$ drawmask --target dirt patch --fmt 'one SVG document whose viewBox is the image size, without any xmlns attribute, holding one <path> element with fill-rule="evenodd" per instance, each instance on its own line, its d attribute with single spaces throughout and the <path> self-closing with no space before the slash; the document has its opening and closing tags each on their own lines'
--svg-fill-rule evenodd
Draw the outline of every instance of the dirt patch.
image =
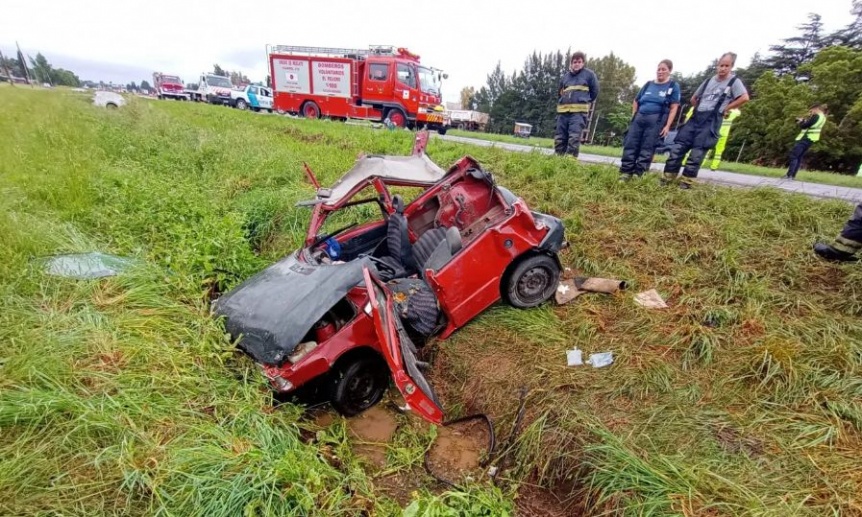
<svg viewBox="0 0 862 517">
<path fill-rule="evenodd" d="M 712 428 L 713 435 L 719 444 L 726 452 L 734 454 L 743 453 L 750 457 L 755 457 L 760 456 L 764 453 L 765 447 L 761 441 L 751 436 L 745 436 L 737 430 L 731 427 L 724 425 L 713 425 Z"/>
<path fill-rule="evenodd" d="M 582 505 L 576 504 L 576 501 L 566 501 L 559 498 L 552 492 L 546 489 L 538 487 L 534 485 L 525 484 L 520 486 L 515 500 L 516 510 L 515 514 L 519 516 L 542 517 L 574 517 L 586 515 Z"/>
<path fill-rule="evenodd" d="M 411 471 L 409 472 L 400 472 L 375 479 L 374 483 L 377 490 L 386 496 L 397 501 L 399 505 L 403 508 L 409 505 L 414 498 L 414 493 L 419 491 L 424 487 L 422 482 L 423 476 L 422 472 Z"/>
<path fill-rule="evenodd" d="M 302 131 L 292 127 L 288 127 L 283 131 L 286 135 L 295 140 L 301 141 L 307 143 L 318 143 L 326 140 L 326 136 L 322 134 L 309 134 L 302 132 Z"/>
<path fill-rule="evenodd" d="M 427 466 L 430 472 L 438 478 L 454 484 L 459 482 L 468 476 L 478 480 L 483 475 L 482 461 L 487 457 L 490 438 L 489 430 L 486 421 L 479 419 L 455 423 L 438 429 L 438 434 L 426 457 Z"/>
<path fill-rule="evenodd" d="M 396 418 L 392 412 L 377 405 L 359 415 L 348 420 L 348 428 L 351 438 L 357 442 L 353 451 L 363 460 L 375 467 L 384 467 L 386 463 L 386 444 L 391 441 L 398 426 Z"/>
</svg>

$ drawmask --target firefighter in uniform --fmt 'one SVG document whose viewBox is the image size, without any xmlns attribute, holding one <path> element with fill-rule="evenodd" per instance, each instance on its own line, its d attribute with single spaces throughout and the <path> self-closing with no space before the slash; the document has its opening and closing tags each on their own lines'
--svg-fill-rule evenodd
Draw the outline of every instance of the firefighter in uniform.
<svg viewBox="0 0 862 517">
<path fill-rule="evenodd" d="M 557 121 L 555 135 L 555 153 L 559 155 L 570 154 L 576 158 L 579 152 L 581 133 L 585 126 L 591 105 L 597 97 L 599 92 L 599 85 L 597 77 L 593 71 L 584 67 L 586 58 L 584 52 L 576 52 L 572 55 L 569 71 L 561 78 L 559 88 L 559 98 L 557 108 Z"/>
<path fill-rule="evenodd" d="M 794 180 L 801 165 L 802 158 L 811 146 L 820 139 L 821 131 L 826 122 L 826 115 L 827 107 L 823 104 L 814 104 L 809 110 L 809 114 L 808 118 L 802 119 L 797 119 L 797 123 L 802 130 L 798 135 L 794 146 L 790 154 L 790 161 L 788 170 L 784 178 Z"/>
<path fill-rule="evenodd" d="M 817 243 L 814 246 L 814 252 L 819 256 L 827 260 L 834 261 L 853 261 L 857 260 L 856 254 L 862 247 L 862 202 L 856 206 L 853 216 L 845 223 L 844 227 L 840 233 L 831 244 Z"/>
<path fill-rule="evenodd" d="M 731 71 L 735 63 L 736 54 L 726 53 L 719 59 L 717 75 L 704 81 L 693 95 L 692 104 L 696 106 L 694 114 L 691 119 L 682 126 L 678 133 L 669 157 L 665 165 L 662 184 L 668 184 L 676 179 L 682 167 L 683 159 L 690 151 L 690 155 L 686 161 L 680 188 L 691 188 L 707 151 L 717 144 L 722 119 L 728 117 L 730 110 L 740 107 L 749 100 L 748 92 L 742 83 Z"/>
</svg>

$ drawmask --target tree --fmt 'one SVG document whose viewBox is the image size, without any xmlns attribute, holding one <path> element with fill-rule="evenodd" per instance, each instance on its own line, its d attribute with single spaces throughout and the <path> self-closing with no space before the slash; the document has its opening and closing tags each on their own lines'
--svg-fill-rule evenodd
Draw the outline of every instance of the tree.
<svg viewBox="0 0 862 517">
<path fill-rule="evenodd" d="M 475 99 L 476 92 L 474 87 L 463 87 L 460 93 L 460 108 L 466 110 L 472 110 Z"/>
<path fill-rule="evenodd" d="M 36 82 L 41 83 L 51 83 L 51 67 L 44 55 L 38 52 L 35 59 L 31 57 L 29 58 L 31 63 L 31 69 Z"/>
<path fill-rule="evenodd" d="M 808 17 L 808 22 L 796 27 L 801 31 L 800 35 L 784 39 L 782 44 L 770 45 L 770 51 L 774 53 L 766 61 L 767 66 L 778 75 L 790 74 L 796 76 L 798 68 L 804 64 L 810 62 L 818 51 L 824 47 L 825 43 L 822 33 L 823 26 L 820 15 L 811 12 Z"/>
<path fill-rule="evenodd" d="M 596 133 L 606 135 L 612 132 L 619 136 L 625 130 L 626 124 L 621 129 L 619 114 L 627 110 L 626 121 L 631 120 L 631 111 L 629 107 L 639 89 L 634 83 L 636 69 L 611 52 L 610 54 L 596 59 L 589 57 L 585 66 L 595 71 L 600 83 L 600 94 L 596 101 L 594 117 L 599 117 L 596 123 Z M 625 108 L 622 111 L 618 108 L 621 104 Z"/>
<path fill-rule="evenodd" d="M 149 84 L 147 80 L 142 80 L 140 84 L 140 89 L 143 90 L 152 91 L 153 89 L 151 85 Z"/>
<path fill-rule="evenodd" d="M 8 57 L 3 57 L 0 63 L 0 72 L 3 72 L 5 75 L 5 70 L 8 70 L 10 74 L 16 77 L 24 77 L 24 72 L 21 70 L 19 62 L 17 59 Z"/>
<path fill-rule="evenodd" d="M 862 50 L 862 0 L 854 0 L 852 5 L 851 12 L 855 19 L 844 28 L 839 30 L 828 36 L 827 41 L 828 45 L 848 47 L 857 50 Z"/>
<path fill-rule="evenodd" d="M 198 83 L 190 83 L 186 84 L 186 89 L 191 90 L 193 91 L 198 89 L 199 85 Z"/>
<path fill-rule="evenodd" d="M 214 64 L 213 69 L 213 74 L 221 76 L 227 76 L 227 72 L 223 69 L 217 64 Z"/>
</svg>

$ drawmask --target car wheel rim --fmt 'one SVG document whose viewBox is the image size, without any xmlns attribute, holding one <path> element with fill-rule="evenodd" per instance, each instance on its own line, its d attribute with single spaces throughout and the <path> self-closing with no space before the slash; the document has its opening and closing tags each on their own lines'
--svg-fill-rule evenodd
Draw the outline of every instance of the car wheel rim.
<svg viewBox="0 0 862 517">
<path fill-rule="evenodd" d="M 348 397 L 350 405 L 361 410 L 374 395 L 376 388 L 375 378 L 372 372 L 368 371 L 363 371 L 350 380 L 347 387 Z"/>
<path fill-rule="evenodd" d="M 551 274 L 546 268 L 540 267 L 533 267 L 525 272 L 518 281 L 517 290 L 519 297 L 526 302 L 533 302 L 542 299 L 551 280 Z"/>
</svg>

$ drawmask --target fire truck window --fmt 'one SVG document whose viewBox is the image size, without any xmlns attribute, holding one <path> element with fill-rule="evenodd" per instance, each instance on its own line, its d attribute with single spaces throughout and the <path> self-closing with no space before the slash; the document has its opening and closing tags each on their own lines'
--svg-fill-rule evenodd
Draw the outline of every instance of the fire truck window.
<svg viewBox="0 0 862 517">
<path fill-rule="evenodd" d="M 386 81 L 388 74 L 388 64 L 376 63 L 372 63 L 369 67 L 369 78 L 373 80 L 382 81 Z"/>
<path fill-rule="evenodd" d="M 411 88 L 416 88 L 416 78 L 412 68 L 408 65 L 399 63 L 397 66 L 397 74 L 399 82 L 404 84 Z"/>
</svg>

